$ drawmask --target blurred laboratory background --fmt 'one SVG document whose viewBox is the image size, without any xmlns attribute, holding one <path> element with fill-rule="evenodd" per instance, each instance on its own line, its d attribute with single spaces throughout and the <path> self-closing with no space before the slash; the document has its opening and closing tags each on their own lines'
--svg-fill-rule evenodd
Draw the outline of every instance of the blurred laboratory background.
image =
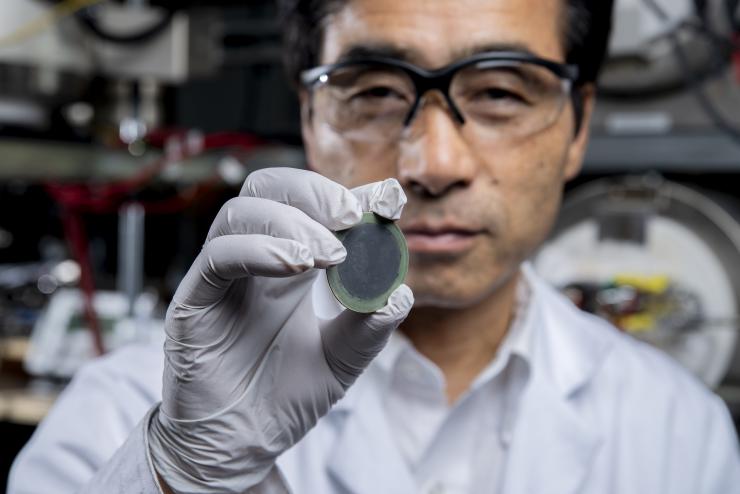
<svg viewBox="0 0 740 494">
<path fill-rule="evenodd" d="M 161 340 L 163 312 L 177 284 L 199 249 L 210 222 L 222 203 L 236 193 L 248 172 L 266 166 L 303 166 L 297 100 L 282 70 L 279 24 L 270 0 L 1 0 L 0 5 L 0 438 L 0 490 L 14 457 L 79 366 L 95 356 L 134 341 Z M 740 300 L 740 0 L 617 0 L 616 22 L 609 60 L 600 82 L 598 103 L 584 173 L 568 187 L 564 208 L 554 233 L 533 261 L 536 269 L 581 307 L 610 320 L 622 330 L 668 352 L 726 400 L 737 424 L 740 420 L 740 357 L 738 337 Z"/>
</svg>

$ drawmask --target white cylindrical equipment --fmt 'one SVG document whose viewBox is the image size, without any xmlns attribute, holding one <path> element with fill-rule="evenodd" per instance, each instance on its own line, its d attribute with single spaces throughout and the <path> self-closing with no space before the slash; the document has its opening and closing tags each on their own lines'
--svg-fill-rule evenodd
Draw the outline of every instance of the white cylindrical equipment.
<svg viewBox="0 0 740 494">
<path fill-rule="evenodd" d="M 740 376 L 740 362 L 735 358 L 738 337 L 738 311 L 740 300 L 740 225 L 728 208 L 720 203 L 715 196 L 651 175 L 640 177 L 625 177 L 591 182 L 575 190 L 569 195 L 554 233 L 535 258 L 535 269 L 553 284 L 565 290 L 582 307 L 603 316 L 628 333 L 664 349 L 710 386 L 716 386 L 729 374 Z"/>
</svg>

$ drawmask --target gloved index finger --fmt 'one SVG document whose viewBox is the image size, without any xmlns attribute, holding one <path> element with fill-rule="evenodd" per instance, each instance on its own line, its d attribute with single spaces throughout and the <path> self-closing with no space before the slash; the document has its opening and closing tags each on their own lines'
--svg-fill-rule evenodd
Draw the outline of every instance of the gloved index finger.
<svg viewBox="0 0 740 494">
<path fill-rule="evenodd" d="M 368 212 L 372 212 L 387 219 L 396 220 L 400 218 L 403 208 L 407 201 L 407 198 L 400 184 L 396 179 L 391 178 L 383 181 L 376 182 L 357 187 L 352 189 L 352 193 L 358 198 L 364 211 Z"/>
<path fill-rule="evenodd" d="M 240 196 L 255 197 L 271 200 L 295 207 L 330 230 L 342 230 L 355 225 L 361 220 L 363 211 L 361 203 L 355 195 L 342 185 L 311 171 L 289 168 L 267 168 L 251 173 L 247 178 L 240 192 Z"/>
</svg>

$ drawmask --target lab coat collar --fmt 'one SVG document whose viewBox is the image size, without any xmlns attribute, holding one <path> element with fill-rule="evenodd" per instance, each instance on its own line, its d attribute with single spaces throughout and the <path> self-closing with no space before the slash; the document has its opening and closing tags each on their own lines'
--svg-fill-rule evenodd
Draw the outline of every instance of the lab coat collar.
<svg viewBox="0 0 740 494">
<path fill-rule="evenodd" d="M 584 324 L 590 317 L 573 310 L 572 304 L 536 274 L 529 262 L 523 264 L 521 269 L 522 277 L 517 293 L 518 313 L 512 325 L 512 330 L 503 343 L 510 347 L 511 353 L 522 357 L 525 362 L 529 363 L 533 357 L 535 340 L 539 340 L 540 347 L 549 350 L 539 355 L 542 359 L 538 366 L 545 366 L 549 375 L 564 397 L 569 396 L 588 382 L 608 351 L 608 346 L 605 340 L 588 327 L 583 328 Z M 373 365 L 390 374 L 403 352 L 408 350 L 411 344 L 402 334 L 393 334 L 387 346 L 376 359 Z"/>
<path fill-rule="evenodd" d="M 536 321 L 533 335 L 534 358 L 538 361 L 537 370 L 553 382 L 563 398 L 568 398 L 588 383 L 597 371 L 610 349 L 610 338 L 604 338 L 603 332 L 593 326 L 605 326 L 603 321 L 575 309 L 570 301 L 537 275 L 529 263 L 522 265 L 522 271 L 532 288 L 532 316 Z"/>
<path fill-rule="evenodd" d="M 608 338 L 604 338 L 587 316 L 575 310 L 567 300 L 537 276 L 528 264 L 522 270 L 533 288 L 533 316 L 536 322 L 533 337 L 533 363 L 529 382 L 518 407 L 516 421 L 512 434 L 502 492 L 537 494 L 544 492 L 555 494 L 574 494 L 579 492 L 602 441 L 598 428 L 578 406 L 578 392 L 588 385 L 609 352 Z"/>
<path fill-rule="evenodd" d="M 497 361 L 502 359 L 505 364 L 510 355 L 519 355 L 525 362 L 529 362 L 531 354 L 531 339 L 532 329 L 531 306 L 530 302 L 532 289 L 529 280 L 526 276 L 522 276 L 517 287 L 515 314 L 509 329 L 494 359 L 488 367 L 484 369 L 475 382 L 480 383 L 490 381 L 495 374 Z M 399 331 L 392 334 L 386 347 L 374 360 L 373 366 L 381 369 L 389 375 L 396 372 L 400 361 L 410 353 L 417 352 L 408 338 Z"/>
<path fill-rule="evenodd" d="M 605 338 L 594 335 L 594 330 L 587 317 L 575 311 L 564 298 L 537 276 L 526 263 L 521 269 L 531 288 L 530 311 L 532 332 L 529 336 L 532 354 L 527 385 L 518 403 L 507 443 L 509 448 L 501 492 L 524 493 L 575 494 L 583 483 L 601 442 L 598 430 L 577 407 L 576 392 L 588 384 L 609 351 Z M 403 494 L 417 491 L 413 478 L 397 448 L 385 418 L 381 393 L 384 386 L 376 385 L 386 374 L 381 368 L 372 366 L 365 372 L 377 374 L 358 381 L 331 412 L 344 415 L 339 435 L 329 459 L 329 472 L 352 494 Z"/>
<path fill-rule="evenodd" d="M 329 458 L 328 466 L 330 475 L 340 482 L 348 492 L 355 494 L 405 494 L 417 491 L 413 477 L 399 451 L 387 422 L 381 394 L 385 386 L 370 386 L 371 379 L 361 379 L 351 388 L 346 396 L 332 409 L 332 413 L 345 414 L 341 431 Z M 375 379 L 385 379 L 385 375 L 377 368 L 370 368 L 365 373 L 376 373 Z"/>
</svg>

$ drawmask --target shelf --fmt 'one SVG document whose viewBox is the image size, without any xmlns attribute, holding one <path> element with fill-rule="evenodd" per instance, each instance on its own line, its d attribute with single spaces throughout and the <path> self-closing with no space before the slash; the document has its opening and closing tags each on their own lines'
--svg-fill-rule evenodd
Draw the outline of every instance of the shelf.
<svg viewBox="0 0 740 494">
<path fill-rule="evenodd" d="M 720 172 L 725 173 L 740 173 L 740 144 L 724 134 L 716 133 L 698 134 L 693 133 L 681 135 L 623 136 L 592 135 L 585 161 L 584 173 L 642 172 L 652 170 L 667 172 L 694 173 Z"/>
<path fill-rule="evenodd" d="M 145 166 L 161 157 L 160 152 L 148 152 L 138 158 L 123 150 L 113 150 L 93 145 L 14 139 L 0 139 L 0 181 L 18 180 L 23 181 L 106 181 L 123 179 L 132 176 Z M 299 166 L 304 162 L 301 148 L 285 146 L 266 146 L 248 151 L 235 151 L 246 172 L 266 166 Z M 209 151 L 203 155 L 187 159 L 178 166 L 169 166 L 161 175 L 162 180 L 172 182 L 193 183 L 210 177 L 227 151 Z"/>
</svg>

